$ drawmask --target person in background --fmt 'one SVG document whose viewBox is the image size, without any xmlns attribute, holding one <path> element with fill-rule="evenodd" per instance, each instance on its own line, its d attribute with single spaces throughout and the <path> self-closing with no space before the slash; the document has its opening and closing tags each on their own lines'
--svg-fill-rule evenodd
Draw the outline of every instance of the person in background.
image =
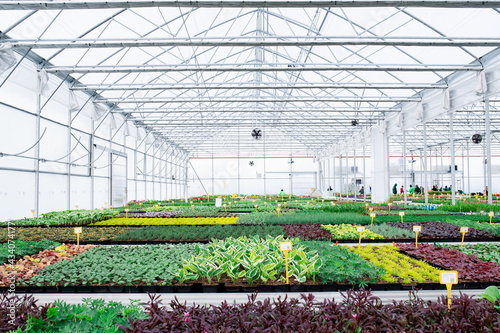
<svg viewBox="0 0 500 333">
<path fill-rule="evenodd" d="M 327 190 L 328 191 L 333 191 L 332 186 L 331 188 L 331 184 Z"/>
<path fill-rule="evenodd" d="M 400 189 L 400 194 L 404 194 L 404 189 L 403 184 Z"/>
<path fill-rule="evenodd" d="M 421 192 L 421 190 L 419 186 L 417 185 L 416 184 L 414 193 L 416 194 L 420 194 Z"/>
<path fill-rule="evenodd" d="M 414 192 L 415 188 L 414 189 L 412 185 L 410 185 L 410 187 L 409 191 L 408 191 L 411 196 Z"/>
<path fill-rule="evenodd" d="M 280 196 L 284 196 L 285 194 L 284 190 L 282 188 L 279 194 Z"/>
<path fill-rule="evenodd" d="M 392 190 L 393 194 L 396 195 L 397 193 L 397 183 L 395 183 Z"/>
<path fill-rule="evenodd" d="M 359 192 L 359 194 L 363 195 L 364 193 L 364 186 L 362 186 Z"/>
<path fill-rule="evenodd" d="M 438 191 L 437 185 L 433 185 L 432 190 L 433 191 Z"/>
<path fill-rule="evenodd" d="M 485 195 L 488 196 L 488 186 L 486 186 L 485 191 Z"/>
</svg>

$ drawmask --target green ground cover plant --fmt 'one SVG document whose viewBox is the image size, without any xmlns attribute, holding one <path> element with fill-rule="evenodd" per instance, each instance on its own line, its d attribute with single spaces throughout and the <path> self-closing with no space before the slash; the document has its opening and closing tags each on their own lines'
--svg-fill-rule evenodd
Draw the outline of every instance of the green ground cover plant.
<svg viewBox="0 0 500 333">
<path fill-rule="evenodd" d="M 446 222 L 462 227 L 467 227 L 482 230 L 488 231 L 495 235 L 500 236 L 500 224 L 498 223 L 494 223 L 490 224 L 488 220 L 488 222 L 478 222 L 477 220 L 473 221 L 469 220 L 458 220 L 454 217 L 447 219 Z M 467 233 L 466 236 L 467 238 Z"/>
<path fill-rule="evenodd" d="M 194 244 L 180 244 L 178 245 L 152 245 L 124 247 L 120 246 L 105 246 L 95 247 L 75 257 L 71 260 L 65 260 L 46 267 L 37 275 L 25 282 L 31 285 L 136 285 L 142 284 L 149 285 L 171 285 L 175 279 L 179 279 L 178 274 L 184 263 L 183 259 L 188 259 L 196 253 Z"/>
<path fill-rule="evenodd" d="M 236 238 L 242 236 L 257 236 L 265 238 L 268 235 L 275 237 L 280 235 L 284 235 L 283 227 L 274 225 L 266 226 L 257 226 L 227 225 L 223 226 L 219 225 L 213 226 L 166 226 L 135 228 L 126 233 L 120 235 L 114 238 L 114 240 L 121 241 L 159 240 L 168 241 L 190 241 L 199 240 L 222 239 L 231 237 Z"/>
<path fill-rule="evenodd" d="M 76 235 L 73 227 L 41 228 L 43 227 L 17 227 L 16 230 L 15 236 L 17 240 L 34 241 L 48 240 L 62 242 L 76 242 Z M 109 227 L 105 228 L 91 227 L 83 227 L 83 231 L 80 235 L 80 241 L 88 242 L 99 241 L 106 241 L 111 240 L 115 237 L 123 233 L 127 232 L 132 228 L 122 227 Z M 0 228 L 0 242 L 7 242 L 8 238 L 7 228 Z"/>
<path fill-rule="evenodd" d="M 468 244 L 464 245 L 463 248 L 460 248 L 460 245 L 441 245 L 439 246 L 447 247 L 453 249 L 458 250 L 468 255 L 474 255 L 480 259 L 487 261 L 499 263 L 500 265 L 500 244 L 492 243 L 485 243 L 483 244 L 474 244 L 476 245 Z"/>
<path fill-rule="evenodd" d="M 318 275 L 319 280 L 324 284 L 333 283 L 346 283 L 364 286 L 368 283 L 376 283 L 386 271 L 368 262 L 359 255 L 351 252 L 345 246 L 337 246 L 330 242 L 318 241 L 301 241 L 308 251 L 314 251 L 318 253 L 321 261 L 321 268 Z"/>
<path fill-rule="evenodd" d="M 248 237 L 230 238 L 223 240 L 215 240 L 205 246 L 196 246 L 197 255 L 186 261 L 183 267 L 185 274 L 194 274 L 200 279 L 210 283 L 220 281 L 222 277 L 226 276 L 235 284 L 241 279 L 250 285 L 257 283 L 265 284 L 269 281 L 285 281 L 285 257 L 279 248 L 279 243 L 285 241 L 282 235 L 277 237 L 268 237 L 264 239 L 257 237 Z M 307 250 L 297 241 L 293 241 L 293 247 L 289 254 L 289 275 L 292 281 L 303 284 L 307 280 L 314 280 L 320 270 L 321 262 L 316 252 Z"/>
<path fill-rule="evenodd" d="M 14 220 L 9 222 L 11 226 L 32 226 L 45 225 L 49 226 L 54 225 L 76 225 L 74 226 L 86 225 L 93 222 L 98 221 L 118 215 L 118 210 L 106 209 L 102 210 L 98 209 L 90 210 L 85 210 L 81 209 L 79 210 L 74 210 L 51 212 L 42 215 L 38 218 L 30 218 L 18 220 Z M 0 225 L 7 225 L 7 222 L 0 222 Z"/>
<path fill-rule="evenodd" d="M 468 202 L 463 202 L 457 201 L 455 205 L 445 204 L 441 206 L 436 208 L 436 210 L 444 211 L 449 212 L 467 212 L 471 211 L 474 212 L 478 212 L 482 211 L 487 212 L 493 211 L 498 213 L 500 210 L 500 205 L 492 205 L 480 203 Z"/>
<path fill-rule="evenodd" d="M 359 239 L 359 234 L 357 231 L 357 227 L 349 224 L 340 224 L 336 225 L 322 225 L 322 228 L 332 233 L 332 239 L 342 240 L 345 239 Z M 361 239 L 383 239 L 384 237 L 371 231 L 367 229 L 361 235 Z"/>
<path fill-rule="evenodd" d="M 320 211 L 296 211 L 292 213 L 282 214 L 278 217 L 276 213 L 264 216 L 263 223 L 272 224 L 302 223 L 310 223 L 333 224 L 349 223 L 352 224 L 368 224 L 372 221 L 370 217 L 353 213 L 332 213 Z"/>
<path fill-rule="evenodd" d="M 0 244 L 0 264 L 4 264 L 10 256 L 8 255 L 13 255 L 15 260 L 22 258 L 25 256 L 34 254 L 46 249 L 53 249 L 61 245 L 61 243 L 47 240 L 35 241 L 25 241 L 17 240 L 10 243 L 11 245 L 9 247 L 9 243 L 4 243 Z M 8 251 L 10 247 L 11 251 Z"/>
<path fill-rule="evenodd" d="M 350 251 L 360 255 L 371 263 L 383 269 L 385 273 L 380 280 L 390 283 L 395 283 L 397 282 L 405 284 L 432 282 L 439 282 L 439 269 L 436 268 L 421 260 L 417 260 L 400 253 L 397 247 L 389 245 L 381 246 L 373 246 L 367 245 L 360 248 L 356 247 L 348 247 Z"/>
<path fill-rule="evenodd" d="M 386 239 L 394 239 L 411 238 L 415 237 L 413 232 L 408 230 L 395 227 L 384 224 L 378 224 L 380 225 L 368 226 L 367 229 L 374 233 L 378 234 L 382 236 Z"/>
</svg>

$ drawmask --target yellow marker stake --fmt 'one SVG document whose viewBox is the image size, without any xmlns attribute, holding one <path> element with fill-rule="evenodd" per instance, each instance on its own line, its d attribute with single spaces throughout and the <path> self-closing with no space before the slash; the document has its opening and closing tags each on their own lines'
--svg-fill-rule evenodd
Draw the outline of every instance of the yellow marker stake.
<svg viewBox="0 0 500 333">
<path fill-rule="evenodd" d="M 296 204 L 297 207 L 298 204 L 298 200 L 295 200 Z"/>
<path fill-rule="evenodd" d="M 280 209 L 281 208 L 277 208 L 276 210 L 278 215 L 279 218 Z"/>
<path fill-rule="evenodd" d="M 255 207 L 255 211 L 257 214 L 257 211 L 258 205 L 253 206 Z"/>
<path fill-rule="evenodd" d="M 290 195 L 289 195 L 289 199 L 290 201 L 292 196 Z"/>
<path fill-rule="evenodd" d="M 33 218 L 35 218 L 35 209 L 31 209 L 32 215 L 33 213 Z"/>
<path fill-rule="evenodd" d="M 357 230 L 359 234 L 359 242 L 358 249 L 360 249 L 360 248 L 362 233 L 365 232 L 365 227 L 357 227 Z"/>
<path fill-rule="evenodd" d="M 139 202 L 140 208 L 141 210 L 142 208 L 142 202 Z"/>
<path fill-rule="evenodd" d="M 488 213 L 490 214 L 488 214 L 490 218 L 490 225 L 492 222 L 492 217 L 494 216 L 494 212 L 492 211 L 490 212 Z"/>
<path fill-rule="evenodd" d="M 77 205 L 75 207 L 77 211 L 79 208 L 79 206 Z"/>
<path fill-rule="evenodd" d="M 288 265 L 288 252 L 292 250 L 292 242 L 280 242 L 280 250 L 284 252 L 285 254 L 286 272 L 286 283 L 289 284 L 289 280 Z"/>
<path fill-rule="evenodd" d="M 465 234 L 466 233 L 468 232 L 468 227 L 462 227 L 461 226 L 460 231 L 462 234 L 461 248 L 463 247 L 463 245 Z"/>
<path fill-rule="evenodd" d="M 322 199 L 322 203 L 324 203 L 324 199 Z"/>
<path fill-rule="evenodd" d="M 401 218 L 401 223 L 403 223 L 403 218 L 405 214 L 402 210 L 400 213 L 399 211 L 399 214 Z"/>
<path fill-rule="evenodd" d="M 458 272 L 456 271 L 440 271 L 440 284 L 445 284 L 447 288 L 448 294 L 448 309 L 450 309 L 451 305 L 451 293 L 452 285 L 458 283 Z"/>
<path fill-rule="evenodd" d="M 388 203 L 389 211 L 391 210 L 392 203 Z"/>
<path fill-rule="evenodd" d="M 267 206 L 267 202 L 265 200 L 264 205 Z"/>
<path fill-rule="evenodd" d="M 229 202 L 229 208 L 231 208 L 231 202 Z"/>
<path fill-rule="evenodd" d="M 379 201 L 379 206 L 381 206 L 381 201 Z"/>
<path fill-rule="evenodd" d="M 332 200 L 331 205 L 334 206 L 335 206 L 335 204 Z"/>
<path fill-rule="evenodd" d="M 418 233 L 421 232 L 421 226 L 413 226 L 413 230 L 416 234 L 416 248 L 418 248 Z"/>
<path fill-rule="evenodd" d="M 172 202 L 172 206 L 175 207 L 175 203 L 173 199 Z"/>
<path fill-rule="evenodd" d="M 79 235 L 82 231 L 82 227 L 77 227 L 73 229 L 75 230 L 74 231 L 77 235 L 77 246 L 79 246 Z"/>
<path fill-rule="evenodd" d="M 226 205 L 227 204 L 223 204 L 224 210 L 225 208 L 225 212 L 227 215 Z"/>
<path fill-rule="evenodd" d="M 125 209 L 126 217 L 127 219 L 128 217 L 128 215 L 129 209 Z"/>
<path fill-rule="evenodd" d="M 152 207 L 152 201 L 150 199 L 150 207 Z"/>
<path fill-rule="evenodd" d="M 376 214 L 374 213 L 370 213 L 371 221 L 371 226 L 373 226 L 373 220 L 376 216 Z"/>
<path fill-rule="evenodd" d="M 155 209 L 157 213 L 158 211 L 159 205 L 157 205 L 159 204 L 155 205 Z"/>
<path fill-rule="evenodd" d="M 194 213 L 194 205 L 191 205 L 192 210 Z"/>
<path fill-rule="evenodd" d="M 114 209 L 114 205 L 113 207 L 111 204 L 110 209 Z"/>
<path fill-rule="evenodd" d="M 365 208 L 368 209 L 369 204 L 367 203 L 365 203 Z"/>
<path fill-rule="evenodd" d="M 286 209 L 286 206 L 287 202 L 284 202 L 284 206 Z"/>
</svg>

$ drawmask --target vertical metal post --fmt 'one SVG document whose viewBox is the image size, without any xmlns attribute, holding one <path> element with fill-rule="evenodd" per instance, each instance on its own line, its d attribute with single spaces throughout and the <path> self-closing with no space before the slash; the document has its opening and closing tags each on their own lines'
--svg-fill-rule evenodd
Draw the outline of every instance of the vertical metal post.
<svg viewBox="0 0 500 333">
<path fill-rule="evenodd" d="M 470 162 L 469 145 L 469 140 L 467 140 L 467 146 L 466 144 L 467 154 L 467 171 L 468 187 L 468 191 L 469 195 L 471 193 L 470 184 Z"/>
<path fill-rule="evenodd" d="M 35 199 L 34 208 L 36 213 L 36 217 L 40 216 L 39 215 L 40 203 L 40 149 L 41 141 L 40 143 L 41 127 L 41 94 L 42 93 L 38 92 L 36 98 L 36 110 L 37 114 L 36 123 L 36 139 L 38 142 L 35 149 L 35 191 L 34 195 Z"/>
<path fill-rule="evenodd" d="M 485 98 L 484 105 L 485 103 L 485 117 L 486 147 L 486 161 L 487 175 L 488 197 L 488 204 L 492 204 L 492 171 L 491 148 L 491 136 L 490 121 L 490 117 L 489 98 Z"/>
<path fill-rule="evenodd" d="M 335 161 L 336 157 L 334 153 L 333 158 L 333 193 L 335 197 L 336 191 L 336 178 Z"/>
<path fill-rule="evenodd" d="M 454 137 L 454 128 L 453 130 L 454 113 L 450 111 L 450 127 L 449 125 L 450 131 L 450 151 L 451 173 L 451 183 L 452 187 L 451 192 L 452 201 L 452 205 L 455 205 L 455 194 L 456 190 L 455 171 L 455 158 Z"/>
<path fill-rule="evenodd" d="M 147 161 L 146 163 L 147 157 L 147 151 L 146 146 L 147 144 L 145 140 L 144 148 L 144 152 L 143 167 L 143 171 L 144 189 L 144 200 L 150 199 L 149 197 L 148 199 L 147 188 L 147 171 L 146 166 L 147 168 Z"/>
<path fill-rule="evenodd" d="M 339 180 L 340 184 L 339 191 L 340 196 L 342 199 L 343 189 L 343 178 L 342 161 L 342 154 L 340 154 L 339 157 Z"/>
<path fill-rule="evenodd" d="M 155 170 L 156 170 L 155 165 L 155 156 L 156 152 L 155 145 L 153 142 L 152 153 L 152 187 L 153 193 L 152 197 L 154 201 L 155 199 L 156 201 L 155 181 L 156 183 Z"/>
<path fill-rule="evenodd" d="M 349 196 L 349 175 L 350 177 L 349 170 L 349 162 L 348 164 L 349 155 L 347 151 L 346 152 L 346 161 L 345 159 L 346 165 L 346 181 L 347 185 L 346 192 L 346 197 L 348 200 Z"/>
<path fill-rule="evenodd" d="M 328 181 L 328 185 L 327 189 L 329 189 L 331 186 L 331 165 L 330 161 L 331 159 L 329 156 L 328 161 L 328 178 L 327 176 Z"/>
<path fill-rule="evenodd" d="M 408 191 L 407 182 L 407 174 L 406 163 L 407 165 L 406 158 L 407 158 L 406 153 L 406 131 L 407 130 L 403 129 L 403 174 L 404 200 L 405 206 L 407 203 L 407 195 Z"/>
<path fill-rule="evenodd" d="M 356 151 L 355 148 L 353 152 L 354 154 L 353 160 L 354 172 L 354 178 L 353 191 L 354 197 L 356 200 L 357 188 L 357 177 L 356 160 Z"/>
<path fill-rule="evenodd" d="M 290 155 L 290 173 L 289 180 L 290 194 L 292 195 L 294 194 L 293 189 L 293 165 L 292 160 L 293 162 L 293 157 L 294 156 Z"/>
<path fill-rule="evenodd" d="M 440 148 L 441 150 L 441 187 L 445 186 L 444 185 L 444 175 L 443 171 L 444 173 L 443 162 L 443 146 L 442 144 Z"/>
<path fill-rule="evenodd" d="M 427 141 L 426 128 L 426 124 L 424 121 L 423 125 L 423 129 L 424 149 L 424 158 L 423 162 L 424 172 L 424 183 L 425 199 L 425 203 L 428 204 L 428 177 L 427 158 L 428 152 Z"/>
<path fill-rule="evenodd" d="M 89 167 L 90 185 L 91 185 L 90 192 L 90 199 L 91 209 L 95 209 L 95 195 L 94 193 L 95 189 L 94 168 L 94 158 L 95 154 L 94 145 L 94 129 L 95 125 L 94 120 L 91 119 L 91 129 L 89 147 L 89 163 L 90 169 Z"/>
<path fill-rule="evenodd" d="M 367 187 L 364 187 L 365 186 L 366 186 L 366 151 L 366 147 L 363 143 L 363 189 L 364 188 L 363 194 L 363 198 L 366 202 L 366 195 Z"/>
<path fill-rule="evenodd" d="M 112 125 L 110 122 L 109 131 L 109 152 L 108 157 L 109 155 L 108 166 L 108 189 L 109 187 L 108 198 L 109 206 L 113 205 L 112 196 L 112 169 L 113 159 L 112 148 L 112 144 L 113 132 Z"/>
<path fill-rule="evenodd" d="M 212 153 L 211 168 L 211 183 L 212 189 L 211 187 L 212 193 L 210 194 L 215 195 L 214 178 L 214 156 Z"/>
<path fill-rule="evenodd" d="M 186 203 L 188 199 L 188 166 L 187 159 L 186 159 L 184 163 L 185 163 L 185 194 L 184 196 L 185 198 Z M 185 157 L 187 158 L 189 157 Z"/>
<path fill-rule="evenodd" d="M 68 115 L 67 136 L 67 154 L 68 154 L 66 159 L 67 161 L 67 185 L 66 183 L 67 198 L 66 209 L 69 210 L 71 209 L 71 153 L 70 155 L 71 147 L 71 127 L 72 121 L 71 112 L 72 111 L 68 110 Z"/>
<path fill-rule="evenodd" d="M 264 126 L 263 144 L 263 169 L 264 191 L 264 195 L 267 195 L 266 180 L 266 148 L 265 143 L 266 137 L 265 128 Z"/>
</svg>

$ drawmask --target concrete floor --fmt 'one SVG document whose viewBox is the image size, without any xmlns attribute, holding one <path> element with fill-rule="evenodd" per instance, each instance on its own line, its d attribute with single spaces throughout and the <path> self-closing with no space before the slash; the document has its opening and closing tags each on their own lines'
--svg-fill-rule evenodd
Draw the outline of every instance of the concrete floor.
<svg viewBox="0 0 500 333">
<path fill-rule="evenodd" d="M 33 294 L 40 304 L 48 303 L 59 299 L 71 304 L 81 303 L 83 298 L 102 299 L 109 301 L 118 301 L 128 305 L 131 299 L 143 302 L 148 300 L 148 294 L 141 293 L 133 294 L 118 293 L 100 294 L 93 293 L 87 294 L 76 293 L 74 294 Z M 164 304 L 168 304 L 172 300 L 176 298 L 181 302 L 185 302 L 189 305 L 194 303 L 202 305 L 217 305 L 226 300 L 230 303 L 244 303 L 248 301 L 248 294 L 244 293 L 217 293 L 213 294 L 193 293 L 187 294 L 178 293 L 174 294 L 161 294 Z M 374 291 L 372 294 L 378 297 L 385 303 L 395 300 L 400 301 L 408 300 L 409 295 L 409 291 Z M 440 295 L 446 296 L 446 290 L 436 290 L 428 291 L 422 290 L 418 292 L 418 296 L 425 300 L 436 301 Z M 256 300 L 262 300 L 266 298 L 275 298 L 287 296 L 290 298 L 300 298 L 300 293 L 259 293 Z M 321 302 L 325 299 L 329 299 L 333 298 L 337 301 L 341 301 L 342 297 L 339 292 L 319 292 L 314 294 L 315 300 Z M 469 290 L 461 290 L 464 294 L 473 295 L 477 295 L 483 293 L 484 289 L 471 289 Z M 460 290 L 452 290 L 452 295 L 460 295 Z"/>
</svg>

